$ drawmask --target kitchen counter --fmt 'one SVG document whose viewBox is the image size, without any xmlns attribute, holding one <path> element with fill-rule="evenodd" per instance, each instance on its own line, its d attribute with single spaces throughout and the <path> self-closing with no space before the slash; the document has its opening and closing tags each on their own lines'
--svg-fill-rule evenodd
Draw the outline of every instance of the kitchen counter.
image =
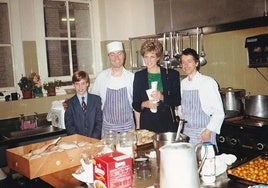
<svg viewBox="0 0 268 188">
<path fill-rule="evenodd" d="M 247 188 L 248 186 L 249 185 L 242 184 L 229 179 L 227 176 L 227 173 L 224 173 L 216 177 L 216 182 L 212 184 L 207 184 L 203 183 L 200 179 L 200 188 Z M 134 188 L 143 188 L 155 185 L 155 188 L 159 188 L 159 169 L 157 168 L 155 160 L 153 160 L 155 159 L 151 160 L 152 173 L 152 177 L 149 178 L 145 180 L 139 179 L 137 177 L 135 173 L 134 175 Z"/>
<path fill-rule="evenodd" d="M 77 167 L 75 167 L 58 172 L 44 176 L 40 177 L 42 180 L 48 183 L 54 187 L 62 187 L 69 188 L 80 187 L 80 188 L 84 187 L 88 187 L 83 183 L 75 179 L 72 175 L 72 173 L 76 171 L 79 167 L 78 165 Z M 151 162 L 152 174 L 152 176 L 146 179 L 138 179 L 136 173 L 133 174 L 134 181 L 133 186 L 133 188 L 145 188 L 150 186 L 154 186 L 158 188 L 159 182 L 159 171 L 156 166 L 156 163 L 153 159 Z M 207 183 L 207 185 L 201 182 L 200 188 L 246 188 L 249 186 L 248 185 L 236 182 L 228 178 L 226 173 L 224 173 L 216 178 L 216 182 L 212 184 L 208 185 Z"/>
</svg>

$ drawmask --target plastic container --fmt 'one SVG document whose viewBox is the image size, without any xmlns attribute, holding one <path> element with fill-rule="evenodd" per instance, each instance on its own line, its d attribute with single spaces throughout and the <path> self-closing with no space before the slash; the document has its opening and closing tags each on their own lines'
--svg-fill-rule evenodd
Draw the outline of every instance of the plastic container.
<svg viewBox="0 0 268 188">
<path fill-rule="evenodd" d="M 202 157 L 205 156 L 206 149 L 207 147 L 207 153 L 206 158 L 203 165 L 201 172 L 201 178 L 204 183 L 214 183 L 216 179 L 216 174 L 215 157 L 215 152 L 213 144 L 210 142 L 204 142 L 202 147 L 201 150 L 201 155 Z"/>
</svg>

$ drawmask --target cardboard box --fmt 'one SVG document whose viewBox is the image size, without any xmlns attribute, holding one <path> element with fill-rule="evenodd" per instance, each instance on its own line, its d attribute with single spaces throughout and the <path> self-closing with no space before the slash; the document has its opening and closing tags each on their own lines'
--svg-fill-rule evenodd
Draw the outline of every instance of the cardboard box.
<svg viewBox="0 0 268 188">
<path fill-rule="evenodd" d="M 133 181 L 132 162 L 132 158 L 126 155 L 119 152 L 110 152 L 112 153 L 102 154 L 104 155 L 94 157 L 93 160 L 94 183 L 105 184 L 103 185 L 106 185 L 101 187 L 112 188 L 132 188 Z"/>
<path fill-rule="evenodd" d="M 47 152 L 39 155 L 34 156 L 30 158 L 26 157 L 31 151 L 41 148 L 46 144 L 51 143 L 54 139 L 43 142 L 36 143 L 18 147 L 9 149 L 6 150 L 7 160 L 9 168 L 14 170 L 31 179 L 46 175 L 52 173 L 73 167 L 81 165 L 80 161 L 82 154 L 86 153 L 89 155 L 94 155 L 98 153 L 103 149 L 103 143 L 99 140 L 76 134 L 73 135 L 62 137 L 58 144 L 59 145 L 62 143 L 76 143 L 77 147 L 69 149 L 65 149 L 60 151 L 54 152 Z M 83 146 L 77 143 L 88 143 Z"/>
</svg>

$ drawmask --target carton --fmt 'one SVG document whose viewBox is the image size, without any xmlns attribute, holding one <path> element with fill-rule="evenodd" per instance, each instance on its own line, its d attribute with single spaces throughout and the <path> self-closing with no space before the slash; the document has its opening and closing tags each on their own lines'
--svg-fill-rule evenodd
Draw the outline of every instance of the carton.
<svg viewBox="0 0 268 188">
<path fill-rule="evenodd" d="M 100 156 L 95 156 L 93 159 L 94 184 L 96 188 L 98 185 L 103 188 L 132 188 L 133 181 L 132 162 L 132 158 L 122 153 L 115 151 L 116 152 L 107 153 Z"/>
<path fill-rule="evenodd" d="M 70 168 L 81 165 L 80 161 L 82 154 L 87 153 L 87 155 L 95 155 L 99 153 L 103 149 L 103 145 L 101 141 L 96 139 L 83 136 L 76 134 L 62 137 L 58 144 L 65 143 L 78 143 L 85 142 L 89 144 L 68 149 L 65 149 L 58 152 L 44 152 L 40 155 L 35 156 L 30 158 L 24 157 L 32 151 L 41 148 L 45 145 L 54 141 L 56 139 L 48 140 L 48 141 L 31 144 L 8 149 L 6 151 L 8 166 L 9 168 L 14 170 L 31 179 Z"/>
</svg>

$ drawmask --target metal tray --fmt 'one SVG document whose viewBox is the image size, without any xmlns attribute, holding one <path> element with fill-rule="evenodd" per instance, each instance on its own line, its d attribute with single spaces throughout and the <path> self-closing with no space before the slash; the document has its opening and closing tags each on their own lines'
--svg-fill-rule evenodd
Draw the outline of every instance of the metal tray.
<svg viewBox="0 0 268 188">
<path fill-rule="evenodd" d="M 242 167 L 260 158 L 262 158 L 268 161 L 268 152 L 267 154 L 259 156 L 243 163 L 237 166 L 233 167 L 228 170 L 227 169 L 227 174 L 230 179 L 235 181 L 241 183 L 248 185 L 267 184 L 263 182 L 261 182 L 255 181 L 246 179 L 242 177 L 238 176 L 235 175 L 230 173 L 230 170 L 235 170 L 240 167 Z M 268 171 L 267 172 L 268 174 Z"/>
</svg>

